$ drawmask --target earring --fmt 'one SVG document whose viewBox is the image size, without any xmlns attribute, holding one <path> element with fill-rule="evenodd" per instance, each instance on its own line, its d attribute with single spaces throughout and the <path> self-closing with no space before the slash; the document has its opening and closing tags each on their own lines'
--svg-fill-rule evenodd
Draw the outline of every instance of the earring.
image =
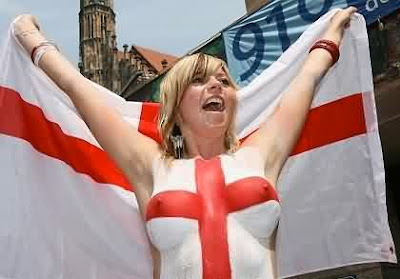
<svg viewBox="0 0 400 279">
<path fill-rule="evenodd" d="M 176 124 L 175 123 L 172 131 L 172 135 L 170 137 L 171 142 L 172 142 L 174 148 L 175 158 L 180 159 L 183 157 L 183 137 L 181 133 L 181 131 L 178 125 Z"/>
</svg>

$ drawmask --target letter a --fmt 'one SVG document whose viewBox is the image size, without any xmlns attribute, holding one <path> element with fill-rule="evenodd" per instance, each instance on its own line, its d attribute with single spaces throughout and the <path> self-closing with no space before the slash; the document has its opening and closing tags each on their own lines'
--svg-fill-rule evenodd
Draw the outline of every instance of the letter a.
<svg viewBox="0 0 400 279">
<path fill-rule="evenodd" d="M 379 5 L 378 4 L 377 0 L 367 0 L 366 3 L 366 10 L 369 12 L 371 12 L 378 8 Z M 371 2 L 374 5 L 372 6 L 371 7 Z"/>
</svg>

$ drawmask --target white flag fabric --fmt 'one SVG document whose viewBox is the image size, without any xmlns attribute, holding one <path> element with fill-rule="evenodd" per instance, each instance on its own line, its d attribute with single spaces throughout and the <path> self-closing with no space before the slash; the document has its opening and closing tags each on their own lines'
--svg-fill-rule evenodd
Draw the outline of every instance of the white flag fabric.
<svg viewBox="0 0 400 279">
<path fill-rule="evenodd" d="M 352 20 L 350 29 L 346 31 L 341 47 L 341 56 L 339 61 L 327 74 L 318 88 L 303 134 L 283 170 L 278 183 L 281 200 L 282 210 L 277 239 L 278 269 L 281 278 L 353 264 L 373 262 L 397 262 L 395 250 L 388 223 L 387 216 L 383 161 L 375 107 L 373 83 L 366 24 L 363 17 L 357 14 Z M 321 37 L 327 26 L 334 11 L 332 11 L 310 26 L 294 44 L 269 68 L 260 75 L 239 94 L 242 106 L 239 110 L 239 127 L 243 136 L 254 130 L 272 110 L 271 104 L 276 103 L 300 68 L 312 44 Z"/>
<path fill-rule="evenodd" d="M 130 185 L 115 165 L 101 149 L 65 94 L 39 69 L 32 64 L 29 57 L 15 39 L 11 26 L 0 50 L 0 176 L 0 279 L 109 278 L 126 279 L 152 278 L 152 266 L 148 242 L 133 192 L 134 186 Z M 371 262 L 396 262 L 394 246 L 387 219 L 383 161 L 378 132 L 366 27 L 362 16 L 356 15 L 346 33 L 341 49 L 341 58 L 321 82 L 301 138 L 284 168 L 278 184 L 282 213 L 278 231 L 277 246 L 279 278 L 347 265 Z M 270 113 L 301 66 L 311 46 L 323 33 L 329 22 L 332 11 L 312 25 L 272 66 L 239 92 L 238 133 L 242 139 L 253 132 Z M 148 136 L 158 139 L 155 122 L 159 105 L 128 102 L 99 86 L 102 96 L 137 129 Z"/>
</svg>

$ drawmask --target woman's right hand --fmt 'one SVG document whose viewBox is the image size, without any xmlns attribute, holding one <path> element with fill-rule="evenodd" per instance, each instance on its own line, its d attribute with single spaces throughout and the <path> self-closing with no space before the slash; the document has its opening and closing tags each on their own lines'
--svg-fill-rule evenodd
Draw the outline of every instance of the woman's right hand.
<svg viewBox="0 0 400 279">
<path fill-rule="evenodd" d="M 40 27 L 37 18 L 32 15 L 28 14 L 24 14 L 17 17 L 14 21 L 13 25 L 14 29 L 14 33 L 16 37 L 23 46 L 29 54 L 33 48 L 45 40 L 44 36 L 40 32 Z"/>
<path fill-rule="evenodd" d="M 39 24 L 38 23 L 37 18 L 32 15 L 28 14 L 24 14 L 16 17 L 14 21 L 14 25 L 15 33 L 18 34 L 19 34 L 27 30 L 31 30 L 33 29 L 40 30 Z"/>
</svg>

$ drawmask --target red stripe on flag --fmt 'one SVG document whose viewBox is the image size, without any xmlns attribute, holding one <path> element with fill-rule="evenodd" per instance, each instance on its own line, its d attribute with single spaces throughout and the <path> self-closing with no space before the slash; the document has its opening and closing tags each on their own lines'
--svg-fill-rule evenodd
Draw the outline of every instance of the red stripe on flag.
<svg viewBox="0 0 400 279">
<path fill-rule="evenodd" d="M 291 156 L 349 138 L 366 133 L 366 128 L 363 104 L 362 93 L 359 93 L 331 102 L 310 110 L 305 125 L 298 141 L 291 154 Z M 258 130 L 256 130 L 251 133 L 240 140 L 242 143 L 254 133 Z"/>
<path fill-rule="evenodd" d="M 73 168 L 76 172 L 89 175 L 95 182 L 114 184 L 126 189 L 132 191 L 133 187 L 114 163 L 103 150 L 79 138 L 67 135 L 63 132 L 58 124 L 48 120 L 40 108 L 26 102 L 21 97 L 16 91 L 0 86 L 0 133 L 26 140 L 38 151 L 51 157 L 61 160 Z"/>
<path fill-rule="evenodd" d="M 41 109 L 24 101 L 16 91 L 0 86 L 0 133 L 21 138 L 31 143 L 34 148 L 47 155 L 63 161 L 72 167 L 75 171 L 89 175 L 94 180 L 100 183 L 107 183 L 117 185 L 129 190 L 133 189 L 122 173 L 103 150 L 79 138 L 67 135 L 61 129 L 59 125 L 47 120 Z M 292 154 L 293 155 L 358 135 L 366 133 L 366 129 L 363 105 L 362 94 L 358 93 L 321 106 L 310 111 L 304 130 Z M 139 126 L 139 131 L 148 136 L 160 142 L 160 137 L 156 123 L 159 108 L 159 104 L 151 103 L 144 103 L 141 114 L 141 120 Z"/>
<path fill-rule="evenodd" d="M 362 94 L 358 93 L 326 104 L 311 110 L 306 121 L 305 126 L 297 143 L 291 154 L 294 155 L 316 148 L 366 133 L 366 128 Z"/>
<path fill-rule="evenodd" d="M 159 110 L 160 106 L 158 103 L 143 103 L 138 130 L 141 133 L 147 136 L 152 138 L 154 140 L 159 143 L 161 143 L 161 137 L 158 131 L 157 123 Z"/>
</svg>

